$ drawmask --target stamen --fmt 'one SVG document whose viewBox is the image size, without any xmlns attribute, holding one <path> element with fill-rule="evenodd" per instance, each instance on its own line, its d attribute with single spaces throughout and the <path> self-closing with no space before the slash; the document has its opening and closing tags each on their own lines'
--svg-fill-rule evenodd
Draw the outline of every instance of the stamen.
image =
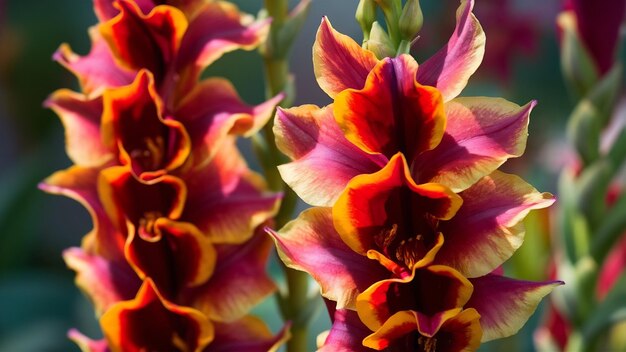
<svg viewBox="0 0 626 352">
<path fill-rule="evenodd" d="M 157 136 L 153 138 L 144 138 L 145 148 L 143 149 L 135 149 L 130 152 L 131 159 L 139 159 L 139 161 L 143 166 L 152 171 L 161 168 L 165 152 L 164 153 L 165 144 L 164 140 L 162 136 Z"/>
<path fill-rule="evenodd" d="M 433 337 L 431 338 L 423 336 L 418 337 L 418 345 L 423 345 L 423 348 L 424 352 L 434 352 L 436 351 L 437 339 Z"/>
<path fill-rule="evenodd" d="M 157 219 L 163 216 L 161 212 L 157 211 L 149 211 L 143 214 L 145 215 L 139 220 L 139 235 L 145 239 L 148 239 L 155 236 L 155 223 Z"/>
<path fill-rule="evenodd" d="M 152 158 L 151 162 L 152 168 L 156 169 L 160 167 L 163 160 L 165 143 L 162 136 L 157 136 L 154 138 L 146 138 L 145 140 L 146 146 Z"/>
<path fill-rule="evenodd" d="M 418 250 L 418 246 L 423 246 L 422 241 L 424 237 L 420 234 L 417 235 L 406 240 L 401 241 L 397 247 L 395 252 L 395 256 L 398 261 L 404 262 L 406 266 L 410 268 L 418 261 L 422 259 L 421 254 Z"/>
<path fill-rule="evenodd" d="M 374 237 L 374 242 L 385 254 L 390 255 L 387 253 L 387 249 L 395 239 L 397 235 L 398 225 L 396 224 L 392 224 L 391 228 L 383 230 Z"/>
</svg>

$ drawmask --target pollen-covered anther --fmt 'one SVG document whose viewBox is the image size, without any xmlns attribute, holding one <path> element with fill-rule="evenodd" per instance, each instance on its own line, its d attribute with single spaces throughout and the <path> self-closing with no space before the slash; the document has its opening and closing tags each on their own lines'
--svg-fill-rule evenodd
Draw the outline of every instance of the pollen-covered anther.
<svg viewBox="0 0 626 352">
<path fill-rule="evenodd" d="M 395 239 L 397 236 L 398 224 L 392 224 L 390 228 L 386 228 L 382 230 L 375 236 L 374 240 L 376 245 L 387 255 L 387 249 Z"/>
<path fill-rule="evenodd" d="M 155 237 L 158 237 L 155 231 L 155 223 L 157 219 L 163 216 L 162 212 L 156 211 L 151 211 L 144 213 L 144 215 L 139 221 L 139 234 L 142 239 L 150 241 L 151 240 L 155 240 Z"/>
<path fill-rule="evenodd" d="M 419 336 L 418 341 L 418 345 L 423 346 L 423 351 L 428 352 L 432 352 L 436 351 L 437 339 L 433 337 Z"/>
<path fill-rule="evenodd" d="M 404 262 L 406 266 L 410 268 L 414 264 L 418 261 L 422 259 L 417 246 L 424 246 L 423 241 L 424 237 L 422 234 L 418 234 L 415 236 L 401 241 L 396 249 L 395 257 L 399 261 Z"/>
<path fill-rule="evenodd" d="M 135 159 L 144 160 L 144 165 L 149 167 L 151 169 L 157 169 L 161 167 L 163 162 L 164 156 L 165 146 L 165 142 L 162 136 L 157 136 L 153 138 L 148 137 L 144 139 L 145 148 L 140 148 L 132 150 L 130 153 L 131 158 Z"/>
</svg>

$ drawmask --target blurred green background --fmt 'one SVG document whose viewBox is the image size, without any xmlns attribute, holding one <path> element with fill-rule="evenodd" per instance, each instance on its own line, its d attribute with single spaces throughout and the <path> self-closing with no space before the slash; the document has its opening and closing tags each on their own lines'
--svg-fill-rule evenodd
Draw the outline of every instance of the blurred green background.
<svg viewBox="0 0 626 352">
<path fill-rule="evenodd" d="M 48 175 L 71 164 L 64 151 L 63 130 L 59 121 L 51 111 L 42 108 L 42 102 L 53 90 L 65 87 L 77 89 L 75 77 L 50 59 L 60 43 L 68 42 L 77 53 L 84 54 L 90 49 L 86 29 L 96 22 L 89 0 L 0 0 L 0 351 L 65 351 L 78 350 L 65 336 L 69 327 L 77 327 L 90 337 L 100 336 L 91 306 L 73 284 L 73 273 L 66 268 L 61 258 L 62 249 L 79 245 L 81 238 L 91 227 L 89 216 L 82 206 L 69 199 L 45 194 L 36 188 L 37 183 Z M 564 160 L 563 125 L 572 104 L 563 85 L 560 73 L 554 19 L 559 9 L 559 1 L 530 0 L 524 1 L 478 0 L 475 11 L 487 34 L 487 57 L 463 95 L 500 96 L 520 104 L 536 99 L 540 101 L 532 116 L 527 154 L 522 158 L 509 162 L 506 168 L 522 174 L 540 190 L 555 191 L 555 176 Z M 320 18 L 327 14 L 336 29 L 360 41 L 361 35 L 353 16 L 356 1 L 314 0 L 308 20 L 293 50 L 292 63 L 297 82 L 297 104 L 312 103 L 323 105 L 330 101 L 315 83 L 311 61 L 311 48 Z M 242 96 L 248 103 L 259 103 L 264 97 L 261 59 L 256 52 L 236 52 L 214 64 L 205 74 L 225 76 L 232 80 Z M 453 28 L 457 0 L 422 0 L 426 23 L 414 51 L 419 62 L 445 43 Z M 541 279 L 545 268 L 547 232 L 536 220 L 528 232 L 526 244 L 507 269 L 517 278 Z M 498 350 L 504 342 L 509 350 L 527 351 L 532 349 L 531 331 L 541 317 L 537 313 L 520 334 L 508 340 L 484 345 L 485 350 Z M 276 330 L 280 324 L 272 299 L 256 310 Z M 329 320 L 322 310 L 311 334 L 311 350 L 316 335 L 329 327 Z M 236 1 L 246 12 L 257 13 L 262 5 L 262 0 Z M 269 265 L 273 273 L 278 275 L 277 264 Z M 527 265 L 528 252 L 532 254 L 533 262 Z"/>
</svg>

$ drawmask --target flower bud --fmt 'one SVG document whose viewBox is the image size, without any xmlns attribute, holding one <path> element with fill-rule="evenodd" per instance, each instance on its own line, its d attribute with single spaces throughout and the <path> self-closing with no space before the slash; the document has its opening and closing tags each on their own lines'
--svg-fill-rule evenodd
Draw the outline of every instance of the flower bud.
<svg viewBox="0 0 626 352">
<path fill-rule="evenodd" d="M 377 58 L 381 59 L 385 57 L 394 57 L 396 51 L 392 41 L 389 36 L 378 22 L 374 22 L 371 30 L 370 37 L 366 44 L 366 48 L 371 51 L 375 54 Z"/>
<path fill-rule="evenodd" d="M 402 11 L 399 21 L 399 27 L 400 35 L 405 39 L 409 41 L 413 40 L 422 27 L 423 23 L 423 14 L 418 0 L 407 0 L 407 1 Z"/>
<path fill-rule="evenodd" d="M 376 2 L 373 0 L 360 0 L 356 12 L 355 17 L 361 28 L 364 34 L 364 39 L 369 37 L 372 26 L 376 19 Z"/>
</svg>

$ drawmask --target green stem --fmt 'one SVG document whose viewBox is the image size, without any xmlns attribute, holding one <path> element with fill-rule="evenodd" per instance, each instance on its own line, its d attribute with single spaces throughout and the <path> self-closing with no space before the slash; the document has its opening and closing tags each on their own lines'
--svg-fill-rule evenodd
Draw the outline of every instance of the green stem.
<svg viewBox="0 0 626 352">
<path fill-rule="evenodd" d="M 269 16 L 273 19 L 272 27 L 277 27 L 281 25 L 287 17 L 288 13 L 288 1 L 284 0 L 265 0 L 264 4 Z"/>
<path fill-rule="evenodd" d="M 307 351 L 307 336 L 308 334 L 306 326 L 304 328 L 296 327 L 295 325 L 291 327 L 290 333 L 291 331 L 291 336 L 287 343 L 287 350 L 295 352 L 298 351 Z"/>
<path fill-rule="evenodd" d="M 264 53 L 264 64 L 267 82 L 266 88 L 267 96 L 271 97 L 283 92 L 287 94 L 281 105 L 286 106 L 290 105 L 293 100 L 292 93 L 289 88 L 289 64 L 287 56 L 289 48 L 280 47 L 277 39 L 288 17 L 288 0 L 265 0 L 265 7 L 272 20 L 270 32 Z M 287 351 L 292 352 L 307 351 L 308 319 L 302 314 L 308 311 L 306 308 L 309 303 L 308 294 L 308 275 L 303 272 L 294 270 L 282 265 L 287 286 L 285 296 L 277 295 L 283 319 L 291 322 L 291 337 L 287 344 Z M 288 162 L 287 158 L 279 151 L 275 143 L 275 137 L 273 131 L 273 120 L 263 128 L 263 141 L 257 140 L 257 151 L 270 187 L 273 191 L 282 192 L 284 195 L 279 212 L 275 219 L 277 228 L 284 226 L 292 217 L 297 201 L 297 196 L 282 180 L 277 168 L 278 165 Z"/>
<path fill-rule="evenodd" d="M 284 92 L 288 85 L 289 71 L 289 64 L 287 58 L 280 58 L 268 57 L 264 59 L 264 64 L 267 80 L 267 98 L 272 97 L 279 93 Z M 284 100 L 281 106 L 285 106 Z"/>
</svg>

